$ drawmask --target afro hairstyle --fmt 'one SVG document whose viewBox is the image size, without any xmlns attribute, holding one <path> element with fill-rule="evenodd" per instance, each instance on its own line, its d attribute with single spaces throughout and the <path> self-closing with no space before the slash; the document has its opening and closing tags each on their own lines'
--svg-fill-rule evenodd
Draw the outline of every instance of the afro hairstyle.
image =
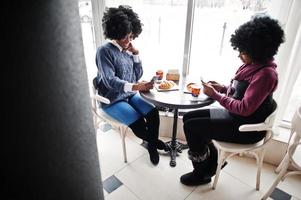
<svg viewBox="0 0 301 200">
<path fill-rule="evenodd" d="M 278 49 L 281 43 L 283 43 L 285 39 L 284 36 L 284 32 L 277 20 L 275 20 L 267 16 L 258 16 L 240 26 L 231 36 L 230 42 L 234 50 L 238 50 L 240 52 L 244 52 L 250 57 L 253 62 L 261 63 L 265 63 L 269 60 L 274 58 L 272 57 L 277 54 Z"/>
<path fill-rule="evenodd" d="M 102 25 L 104 33 L 105 38 L 111 39 L 114 40 L 119 40 L 125 37 L 126 37 L 127 34 L 132 33 L 134 39 L 139 36 L 139 35 L 142 31 L 142 24 L 137 14 L 133 11 L 131 7 L 123 5 L 122 5 L 117 8 L 106 8 L 106 10 L 102 19 Z"/>
</svg>

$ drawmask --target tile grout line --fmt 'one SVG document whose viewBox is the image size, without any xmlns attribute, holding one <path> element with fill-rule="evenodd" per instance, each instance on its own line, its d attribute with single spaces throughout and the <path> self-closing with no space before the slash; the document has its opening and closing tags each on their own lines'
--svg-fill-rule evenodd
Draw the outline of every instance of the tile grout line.
<svg viewBox="0 0 301 200">
<path fill-rule="evenodd" d="M 255 187 L 251 185 L 248 185 L 250 184 L 244 182 L 244 181 L 240 179 L 235 176 L 234 176 L 228 172 L 226 171 L 222 171 L 220 172 L 225 173 L 227 174 L 233 178 L 237 180 L 241 183 L 251 188 L 255 189 Z M 273 193 L 276 189 L 281 190 L 279 191 L 287 194 L 291 196 L 292 197 L 294 196 L 290 194 L 289 194 L 283 190 L 277 187 L 276 187 L 274 191 L 273 191 L 271 195 L 273 194 Z M 259 192 L 262 197 L 265 193 L 264 191 L 260 190 L 256 192 Z M 272 199 L 270 195 L 269 198 L 270 198 Z"/>
<path fill-rule="evenodd" d="M 123 184 L 126 188 L 140 200 L 144 200 L 138 196 L 135 192 L 130 189 L 127 185 Z"/>
</svg>

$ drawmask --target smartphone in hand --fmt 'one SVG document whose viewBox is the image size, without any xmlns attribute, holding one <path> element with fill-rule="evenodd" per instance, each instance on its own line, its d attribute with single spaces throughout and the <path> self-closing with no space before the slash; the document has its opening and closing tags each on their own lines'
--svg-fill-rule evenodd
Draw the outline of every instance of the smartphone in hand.
<svg viewBox="0 0 301 200">
<path fill-rule="evenodd" d="M 201 75 L 200 80 L 202 84 L 206 84 L 206 83 Z"/>
<path fill-rule="evenodd" d="M 155 77 L 154 75 L 150 81 L 151 82 L 156 82 L 157 81 L 159 77 L 155 75 Z"/>
</svg>

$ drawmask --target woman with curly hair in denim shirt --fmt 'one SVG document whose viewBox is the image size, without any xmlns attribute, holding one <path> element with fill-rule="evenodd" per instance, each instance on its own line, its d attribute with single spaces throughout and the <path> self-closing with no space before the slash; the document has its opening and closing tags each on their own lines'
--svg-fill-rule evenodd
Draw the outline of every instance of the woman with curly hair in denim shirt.
<svg viewBox="0 0 301 200">
<path fill-rule="evenodd" d="M 148 142 L 148 150 L 151 162 L 155 165 L 159 163 L 159 155 L 157 149 L 163 150 L 167 150 L 165 143 L 158 139 L 159 129 L 159 113 L 155 106 L 142 99 L 137 91 L 146 91 L 153 88 L 153 82 L 138 82 L 142 76 L 143 70 L 141 62 L 139 58 L 139 52 L 132 42 L 142 31 L 142 25 L 138 16 L 129 6 L 120 6 L 117 8 L 108 8 L 104 14 L 102 21 L 103 28 L 105 37 L 111 41 L 104 44 L 97 49 L 96 58 L 96 62 L 98 70 L 97 79 L 97 87 L 101 95 L 109 99 L 111 103 L 107 105 L 102 103 L 103 110 L 112 117 L 130 127 L 136 136 Z"/>
</svg>

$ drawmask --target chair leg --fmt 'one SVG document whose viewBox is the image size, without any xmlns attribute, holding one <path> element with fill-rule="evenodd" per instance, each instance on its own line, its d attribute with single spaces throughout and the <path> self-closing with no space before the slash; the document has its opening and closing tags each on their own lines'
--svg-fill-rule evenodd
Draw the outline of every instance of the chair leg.
<svg viewBox="0 0 301 200">
<path fill-rule="evenodd" d="M 297 175 L 301 175 L 301 171 L 292 171 L 287 173 L 283 176 L 282 181 L 288 177 L 288 176 Z"/>
<path fill-rule="evenodd" d="M 286 173 L 287 169 L 289 165 L 289 162 L 284 164 L 286 165 L 284 166 L 283 167 L 279 173 L 276 179 L 272 185 L 266 193 L 261 199 L 264 200 L 266 200 L 272 193 L 280 181 Z"/>
<path fill-rule="evenodd" d="M 93 116 L 93 122 L 95 130 L 97 133 L 98 125 L 98 121 L 96 116 L 95 115 L 94 113 Z"/>
<path fill-rule="evenodd" d="M 261 150 L 256 153 L 257 167 L 256 185 L 256 190 L 259 190 L 260 189 L 260 185 L 261 171 L 263 163 L 264 153 L 265 155 L 265 150 L 263 149 Z"/>
<path fill-rule="evenodd" d="M 279 173 L 283 167 L 285 164 L 286 166 L 286 162 L 288 162 L 289 158 L 288 154 L 286 152 L 285 156 L 279 165 L 275 170 L 276 173 Z M 293 142 L 291 143 L 294 143 L 300 141 L 300 137 L 297 135 L 295 135 L 294 139 L 293 137 Z M 292 155 L 293 155 L 296 149 L 296 148 L 291 151 Z M 292 135 L 289 137 L 292 138 Z M 290 138 L 289 141 L 291 140 Z"/>
<path fill-rule="evenodd" d="M 123 136 L 122 141 L 123 150 L 124 158 L 124 162 L 127 163 L 127 156 L 126 147 L 125 140 L 125 136 Z"/>
<path fill-rule="evenodd" d="M 124 158 L 124 162 L 127 163 L 127 158 L 126 145 L 125 140 L 126 136 L 127 128 L 122 128 L 121 126 L 120 131 L 120 133 L 122 141 L 122 145 Z"/>
<path fill-rule="evenodd" d="M 275 172 L 279 174 L 281 170 L 282 170 L 284 166 L 286 166 L 289 161 L 289 156 L 286 152 L 286 154 L 279 165 L 275 170 Z"/>
<path fill-rule="evenodd" d="M 279 173 L 283 167 L 284 163 L 286 158 L 284 158 L 275 170 L 275 173 Z"/>
<path fill-rule="evenodd" d="M 223 162 L 225 160 L 226 154 L 224 151 L 218 148 L 217 147 L 218 151 L 218 164 L 215 177 L 214 180 L 214 182 L 212 188 L 214 190 L 216 188 L 217 182 L 219 178 L 220 173 Z"/>
<path fill-rule="evenodd" d="M 289 162 L 289 155 L 286 153 L 284 157 L 279 165 L 275 170 L 276 173 L 279 173 L 283 167 L 284 166 L 288 163 L 286 162 Z"/>
</svg>

